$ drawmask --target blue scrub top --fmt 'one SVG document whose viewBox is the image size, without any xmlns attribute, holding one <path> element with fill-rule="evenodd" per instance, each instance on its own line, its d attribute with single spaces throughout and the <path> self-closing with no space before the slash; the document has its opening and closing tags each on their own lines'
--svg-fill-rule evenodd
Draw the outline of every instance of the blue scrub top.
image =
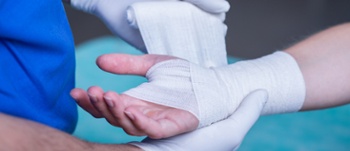
<svg viewBox="0 0 350 151">
<path fill-rule="evenodd" d="M 74 44 L 72 35 L 61 0 L 1 0 L 0 3 L 0 112 L 28 119 L 39 122 L 64 131 L 70 133 L 74 131 L 77 120 L 77 108 L 74 100 L 70 97 L 69 92 L 74 86 L 75 59 L 74 52 Z"/>
</svg>

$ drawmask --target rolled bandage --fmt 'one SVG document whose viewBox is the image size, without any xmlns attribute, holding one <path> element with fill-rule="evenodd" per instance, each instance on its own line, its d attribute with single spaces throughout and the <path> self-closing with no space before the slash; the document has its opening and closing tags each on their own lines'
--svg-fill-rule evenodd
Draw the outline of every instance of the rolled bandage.
<svg viewBox="0 0 350 151">
<path fill-rule="evenodd" d="M 271 114 L 293 112 L 300 110 L 305 98 L 305 86 L 302 74 L 294 58 L 288 54 L 283 52 L 277 52 L 270 55 L 255 60 L 243 61 L 223 67 L 213 68 L 205 68 L 187 61 L 178 59 L 161 62 L 155 65 L 147 72 L 146 76 L 149 80 L 149 83 L 144 83 L 138 87 L 125 92 L 125 94 L 147 101 L 188 111 L 195 115 L 200 121 L 199 127 L 206 126 L 226 118 L 234 112 L 246 95 L 257 89 L 266 89 L 269 95 L 269 98 L 263 110 L 263 114 Z"/>
<path fill-rule="evenodd" d="M 181 1 L 152 1 L 150 2 L 141 2 L 133 4 L 128 10 L 128 19 L 131 25 L 139 29 L 146 46 L 146 48 L 149 54 L 158 54 L 175 56 L 200 65 L 204 67 L 215 67 L 227 65 L 227 59 L 225 42 L 225 38 L 227 27 L 217 15 L 218 14 L 209 14 L 189 3 Z"/>
</svg>

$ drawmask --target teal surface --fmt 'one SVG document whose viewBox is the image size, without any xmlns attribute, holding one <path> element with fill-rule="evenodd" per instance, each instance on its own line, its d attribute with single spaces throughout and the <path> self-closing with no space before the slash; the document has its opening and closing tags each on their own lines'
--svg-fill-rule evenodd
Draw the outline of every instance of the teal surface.
<svg viewBox="0 0 350 151">
<path fill-rule="evenodd" d="M 259 151 L 263 150 L 274 151 L 350 151 L 350 105 L 345 106 L 324 110 L 308 112 L 302 112 L 290 114 L 267 116 L 261 117 L 248 134 L 242 144 L 240 150 L 245 151 Z M 119 39 L 111 37 L 102 37 L 77 46 L 76 50 L 77 64 L 77 76 L 76 74 L 77 87 L 85 89 L 93 85 L 99 85 L 105 90 L 111 90 L 121 92 L 136 86 L 146 79 L 134 76 L 118 76 L 103 72 L 95 64 L 95 60 L 99 55 L 109 53 L 124 53 L 140 55 L 141 53 Z M 107 143 L 123 143 L 131 141 L 139 141 L 144 137 L 133 137 L 126 134 L 119 128 L 111 126 L 103 119 L 96 119 L 79 108 L 79 119 L 77 128 L 74 135 L 80 138 L 94 142 Z M 229 57 L 229 62 L 232 63 L 240 59 Z"/>
</svg>

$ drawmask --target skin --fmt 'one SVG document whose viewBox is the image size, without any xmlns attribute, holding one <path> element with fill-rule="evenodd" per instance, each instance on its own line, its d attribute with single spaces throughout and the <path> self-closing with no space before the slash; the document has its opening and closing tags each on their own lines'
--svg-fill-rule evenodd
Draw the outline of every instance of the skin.
<svg viewBox="0 0 350 151">
<path fill-rule="evenodd" d="M 350 23 L 346 23 L 328 29 L 319 33 L 287 49 L 286 52 L 292 55 L 298 63 L 303 74 L 306 85 L 306 89 L 307 95 L 302 110 L 314 110 L 338 106 L 350 103 L 350 55 Z"/>
<path fill-rule="evenodd" d="M 142 150 L 134 146 L 125 144 L 117 145 L 98 144 L 92 143 L 87 142 L 76 138 L 68 134 L 49 127 L 41 124 L 24 119 L 19 118 L 0 113 L 0 132 L 1 136 L 7 136 L 5 137 L 0 137 L 0 150 L 3 151 L 60 151 L 64 150 L 85 151 L 140 151 Z"/>
<path fill-rule="evenodd" d="M 314 110 L 332 107 L 347 104 L 350 102 L 350 66 L 350 24 L 348 23 L 330 28 L 318 33 L 295 45 L 285 50 L 289 54 L 294 57 L 298 64 L 304 77 L 306 88 L 306 98 L 301 110 Z M 192 114 L 186 111 L 172 108 L 151 103 L 125 95 L 112 92 L 105 92 L 99 87 L 94 86 L 85 91 L 78 88 L 71 91 L 71 95 L 83 109 L 90 113 L 97 118 L 106 118 L 109 123 L 116 126 L 121 127 L 130 135 L 145 135 L 157 139 L 164 138 L 196 129 L 199 122 Z M 154 55 L 135 56 L 118 54 L 110 54 L 101 56 L 97 60 L 97 65 L 103 70 L 117 74 L 131 74 L 144 76 L 150 67 L 159 62 L 173 58 L 168 56 Z"/>
</svg>

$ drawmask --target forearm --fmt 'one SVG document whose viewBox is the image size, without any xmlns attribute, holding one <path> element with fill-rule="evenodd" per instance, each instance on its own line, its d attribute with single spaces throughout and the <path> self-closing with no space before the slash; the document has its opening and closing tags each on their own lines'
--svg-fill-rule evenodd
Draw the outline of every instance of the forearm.
<svg viewBox="0 0 350 151">
<path fill-rule="evenodd" d="M 296 60 L 304 77 L 306 88 L 306 97 L 303 105 L 302 110 L 312 110 L 332 107 L 350 103 L 350 30 L 350 23 L 347 23 L 330 28 L 312 36 L 309 38 L 287 49 L 286 52 L 292 55 Z"/>
<path fill-rule="evenodd" d="M 136 147 L 129 145 L 105 145 L 89 143 L 78 139 L 68 134 L 34 122 L 10 116 L 0 113 L 0 150 L 5 150 L 18 151 L 27 150 L 44 151 L 48 150 L 53 151 L 63 150 L 86 151 L 91 151 L 95 150 L 102 151 L 123 151 L 127 150 L 132 151 L 136 151 L 141 150 Z"/>
</svg>

